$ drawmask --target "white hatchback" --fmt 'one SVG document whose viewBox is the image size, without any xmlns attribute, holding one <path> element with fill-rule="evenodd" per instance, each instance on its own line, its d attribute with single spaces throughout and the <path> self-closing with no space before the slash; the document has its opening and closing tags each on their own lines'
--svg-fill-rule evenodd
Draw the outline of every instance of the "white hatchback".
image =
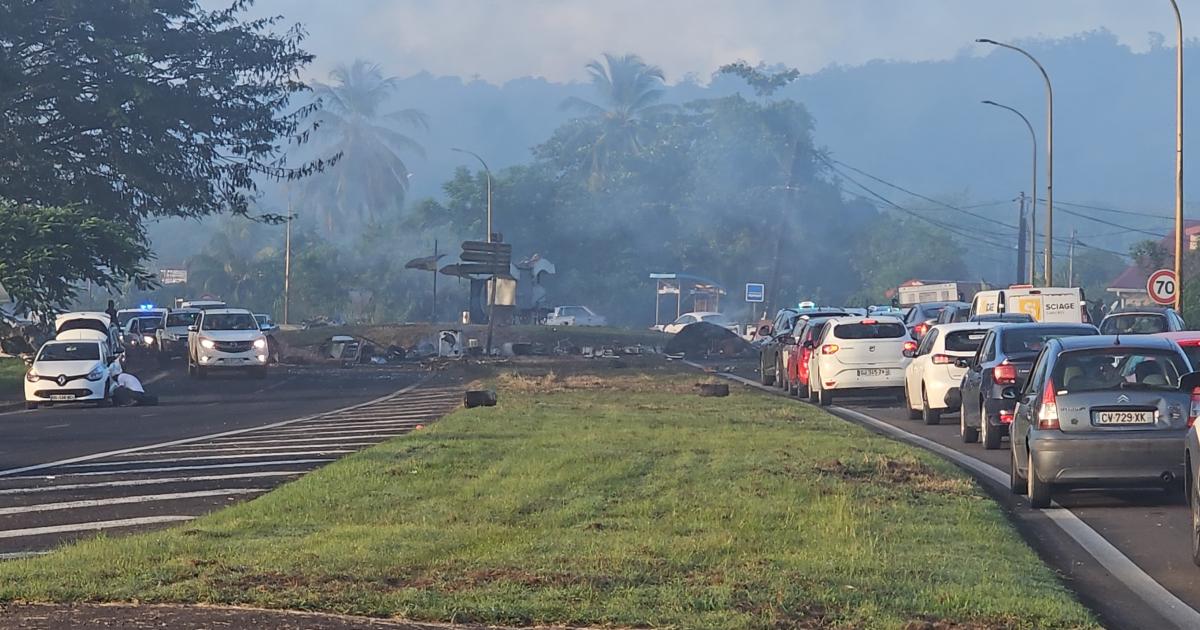
<svg viewBox="0 0 1200 630">
<path fill-rule="evenodd" d="M 1001 322 L 965 322 L 934 325 L 922 337 L 918 348 L 909 352 L 913 359 L 905 371 L 905 399 L 910 419 L 922 418 L 927 425 L 939 425 L 941 413 L 958 410 L 961 401 L 959 389 L 967 368 L 963 361 L 975 355 L 988 330 Z"/>
<path fill-rule="evenodd" d="M 903 322 L 897 317 L 838 317 L 828 321 L 820 339 L 813 344 L 810 366 L 809 384 L 815 392 L 818 401 L 823 407 L 832 404 L 835 392 L 892 389 L 898 393 L 904 385 L 904 371 L 910 360 L 904 352 L 915 347 Z"/>
<path fill-rule="evenodd" d="M 27 409 L 34 409 L 43 404 L 83 402 L 95 402 L 103 406 L 109 401 L 112 384 L 120 370 L 120 363 L 103 339 L 69 339 L 45 342 L 32 362 L 25 378 L 24 390 Z"/>
</svg>

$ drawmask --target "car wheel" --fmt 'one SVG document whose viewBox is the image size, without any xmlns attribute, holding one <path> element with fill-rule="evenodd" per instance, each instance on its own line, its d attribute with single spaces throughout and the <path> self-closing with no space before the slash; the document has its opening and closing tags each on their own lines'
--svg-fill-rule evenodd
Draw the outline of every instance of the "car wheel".
<svg viewBox="0 0 1200 630">
<path fill-rule="evenodd" d="M 1027 467 L 1027 490 L 1029 497 L 1031 507 L 1037 509 L 1043 509 L 1049 507 L 1051 496 L 1050 484 L 1046 483 L 1039 479 L 1035 467 L 1034 460 L 1031 449 L 1028 454 Z"/>
<path fill-rule="evenodd" d="M 1017 466 L 1017 459 L 1015 449 L 1010 449 L 1010 492 L 1015 495 L 1024 495 L 1027 491 L 1027 481 L 1019 474 Z"/>
<path fill-rule="evenodd" d="M 39 408 L 39 403 L 31 401 L 27 401 L 25 404 L 25 408 L 28 410 L 35 410 Z"/>
<path fill-rule="evenodd" d="M 960 411 L 960 435 L 963 443 L 969 444 L 978 441 L 979 437 L 978 429 L 966 426 L 965 411 Z"/>
<path fill-rule="evenodd" d="M 1002 437 L 1001 433 L 997 428 L 991 427 L 990 422 L 986 414 L 986 407 L 981 405 L 980 412 L 980 419 L 983 445 L 986 450 L 998 450 L 1001 446 L 1001 441 Z"/>
<path fill-rule="evenodd" d="M 904 389 L 905 407 L 907 411 L 908 419 L 913 420 L 920 419 L 922 415 L 920 411 L 914 409 L 909 398 L 909 394 L 907 384 L 906 384 Z"/>
<path fill-rule="evenodd" d="M 941 420 L 941 411 L 934 409 L 929 406 L 926 393 L 923 388 L 922 393 L 922 404 L 921 417 L 925 425 L 939 425 Z"/>
<path fill-rule="evenodd" d="M 783 370 L 780 362 L 777 362 L 775 369 L 775 381 L 778 388 L 787 392 L 788 386 L 786 376 L 786 374 Z"/>
<path fill-rule="evenodd" d="M 1200 566 L 1200 496 L 1196 481 L 1192 479 L 1189 490 L 1189 500 L 1191 508 L 1192 532 L 1191 538 L 1192 558 L 1195 565 Z"/>
<path fill-rule="evenodd" d="M 760 360 L 760 380 L 761 384 L 765 386 L 769 386 L 774 384 L 774 376 L 768 375 L 766 369 L 764 361 Z"/>
<path fill-rule="evenodd" d="M 823 388 L 818 390 L 818 402 L 820 406 L 827 407 L 832 405 L 834 397 L 832 392 Z"/>
<path fill-rule="evenodd" d="M 810 403 L 818 403 L 818 397 L 817 392 L 812 386 L 812 375 L 810 374 L 809 380 L 806 385 L 807 391 L 807 398 Z"/>
</svg>

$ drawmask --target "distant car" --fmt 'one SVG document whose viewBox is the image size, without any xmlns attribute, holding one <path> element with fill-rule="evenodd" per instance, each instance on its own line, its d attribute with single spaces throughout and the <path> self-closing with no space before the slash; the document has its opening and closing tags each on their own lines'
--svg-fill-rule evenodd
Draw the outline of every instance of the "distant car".
<svg viewBox="0 0 1200 630">
<path fill-rule="evenodd" d="M 898 318 L 888 317 L 871 318 L 849 317 L 836 317 L 825 324 L 821 338 L 813 344 L 813 366 L 809 375 L 810 388 L 815 386 L 818 401 L 821 406 L 831 406 L 835 396 L 847 392 L 869 392 L 873 390 L 889 390 L 899 394 L 904 386 L 904 372 L 910 359 L 903 355 L 907 342 L 911 342 L 906 328 Z"/>
<path fill-rule="evenodd" d="M 605 317 L 598 315 L 586 306 L 558 306 L 546 317 L 545 324 L 551 326 L 606 326 L 607 322 Z"/>
<path fill-rule="evenodd" d="M 1002 438 L 1007 437 L 1012 421 L 1019 393 L 1029 375 L 1035 358 L 1050 340 L 1065 337 L 1098 335 L 1097 329 L 1089 324 L 1049 323 L 1003 324 L 992 329 L 968 363 L 961 387 L 960 435 L 964 443 L 973 443 L 981 440 L 986 450 L 1000 449 Z"/>
<path fill-rule="evenodd" d="M 938 324 L 928 330 L 915 351 L 905 351 L 912 360 L 905 370 L 905 399 L 910 419 L 921 418 L 927 426 L 940 424 L 941 413 L 959 410 L 961 399 L 959 390 L 967 365 L 967 359 L 974 355 L 990 329 L 998 324 L 978 322 L 964 322 L 949 324 Z"/>
<path fill-rule="evenodd" d="M 738 325 L 730 321 L 724 314 L 717 312 L 693 312 L 681 315 L 678 319 L 671 323 L 663 325 L 657 328 L 666 333 L 675 334 L 682 330 L 685 326 L 702 321 L 726 328 L 736 333 L 738 332 Z"/>
<path fill-rule="evenodd" d="M 1173 492 L 1186 479 L 1185 442 L 1189 423 L 1195 419 L 1193 379 L 1188 361 L 1176 343 L 1157 337 L 1088 336 L 1051 339 L 1040 353 L 1021 395 L 1012 426 L 1010 490 L 1016 494 L 1028 493 L 1032 508 L 1048 508 L 1056 487 L 1159 486 Z"/>
<path fill-rule="evenodd" d="M 965 306 L 969 309 L 971 305 L 961 302 L 928 302 L 914 305 L 905 316 L 904 323 L 910 334 L 912 339 L 919 341 L 922 335 L 933 325 L 937 323 L 940 316 L 947 309 L 958 309 Z"/>
<path fill-rule="evenodd" d="M 968 321 L 970 312 L 970 306 L 966 304 L 945 308 L 939 314 L 935 323 L 940 324 L 958 323 Z"/>
<path fill-rule="evenodd" d="M 256 320 L 251 312 L 243 309 L 209 309 L 201 312 L 195 324 L 189 328 L 188 359 L 188 375 L 200 378 L 206 377 L 211 369 L 226 369 L 235 368 L 248 369 L 255 378 L 265 378 L 267 374 L 267 365 L 269 358 L 269 345 Z"/>
<path fill-rule="evenodd" d="M 279 327 L 273 320 L 269 314 L 263 314 L 255 313 L 254 317 L 258 323 L 260 330 L 265 333 L 272 333 L 278 331 Z"/>
<path fill-rule="evenodd" d="M 212 299 L 198 299 L 196 300 L 187 300 L 180 303 L 180 309 L 195 309 L 199 310 L 218 309 L 223 309 L 228 306 L 224 301 Z"/>
<path fill-rule="evenodd" d="M 1166 308 L 1130 308 L 1109 313 L 1101 322 L 1099 329 L 1101 335 L 1122 335 L 1151 334 L 1183 331 L 1187 329 L 1183 319 L 1174 309 Z"/>
<path fill-rule="evenodd" d="M 784 346 L 793 341 L 792 334 L 793 329 L 796 325 L 799 316 L 797 308 L 785 308 L 778 311 L 774 319 L 767 325 L 760 327 L 761 340 L 758 344 L 760 357 L 759 362 L 760 383 L 764 385 L 780 384 L 782 374 L 779 369 L 781 364 L 780 354 Z"/>
<path fill-rule="evenodd" d="M 1200 371 L 1200 331 L 1183 331 L 1181 332 L 1160 333 L 1155 336 L 1167 338 L 1179 345 L 1188 358 L 1193 371 Z"/>
<path fill-rule="evenodd" d="M 142 354 L 156 353 L 158 348 L 158 330 L 162 327 L 165 316 L 164 314 L 147 316 L 142 315 L 129 319 L 122 330 L 122 340 L 126 348 L 131 352 Z"/>
<path fill-rule="evenodd" d="M 117 326 L 124 331 L 129 321 L 137 317 L 156 316 L 160 316 L 166 313 L 168 309 L 156 307 L 150 304 L 147 304 L 134 309 L 121 309 L 117 311 Z"/>
<path fill-rule="evenodd" d="M 173 358 L 187 357 L 188 328 L 195 324 L 201 311 L 197 309 L 175 309 L 168 312 L 164 319 L 164 326 L 158 330 L 158 344 L 160 361 L 164 363 Z"/>
<path fill-rule="evenodd" d="M 94 402 L 102 406 L 109 402 L 113 383 L 120 372 L 120 363 L 117 356 L 111 353 L 109 346 L 103 338 L 90 339 L 49 341 L 42 346 L 32 361 L 25 377 L 24 390 L 27 409 L 35 409 L 44 404 L 83 402 Z"/>
</svg>

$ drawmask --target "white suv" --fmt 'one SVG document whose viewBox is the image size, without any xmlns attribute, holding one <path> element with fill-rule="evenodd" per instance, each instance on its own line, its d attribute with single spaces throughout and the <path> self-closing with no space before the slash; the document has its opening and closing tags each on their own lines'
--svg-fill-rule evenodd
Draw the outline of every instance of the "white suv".
<svg viewBox="0 0 1200 630">
<path fill-rule="evenodd" d="M 195 324 L 188 328 L 188 375 L 200 378 L 206 377 L 210 369 L 236 368 L 249 369 L 256 378 L 265 378 L 269 356 L 267 339 L 260 330 L 259 325 L 253 314 L 249 310 L 221 308 L 204 310 L 198 316 Z"/>
<path fill-rule="evenodd" d="M 989 328 L 997 326 L 999 322 L 971 322 L 933 325 L 922 337 L 919 347 L 906 353 L 913 358 L 906 370 L 905 399 L 910 419 L 923 419 L 926 425 L 939 425 L 941 413 L 956 410 L 961 406 L 961 383 L 966 370 L 965 360 L 975 355 Z"/>
<path fill-rule="evenodd" d="M 837 317 L 828 321 L 820 339 L 813 344 L 810 366 L 809 385 L 816 394 L 818 402 L 824 407 L 832 404 L 835 392 L 892 389 L 898 394 L 904 385 L 904 373 L 910 359 L 903 354 L 906 348 L 911 348 L 913 343 L 903 322 L 897 317 Z"/>
</svg>

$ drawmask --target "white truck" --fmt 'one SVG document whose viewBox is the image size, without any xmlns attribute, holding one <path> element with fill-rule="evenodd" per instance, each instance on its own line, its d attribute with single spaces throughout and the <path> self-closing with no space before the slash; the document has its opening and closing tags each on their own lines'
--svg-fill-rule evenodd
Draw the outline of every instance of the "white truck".
<svg viewBox="0 0 1200 630">
<path fill-rule="evenodd" d="M 1030 315 L 1037 322 L 1063 323 L 1091 323 L 1083 304 L 1084 298 L 1081 288 L 1042 287 L 1038 288 L 1026 285 L 1015 285 L 1006 289 L 981 291 L 974 296 L 969 317 L 984 314 L 1011 313 L 1024 313 Z"/>
<path fill-rule="evenodd" d="M 983 285 L 978 282 L 942 282 L 938 283 L 907 283 L 899 287 L 897 291 L 897 304 L 902 307 L 909 307 L 919 304 L 937 302 L 969 301 L 977 292 L 981 290 Z"/>
</svg>

